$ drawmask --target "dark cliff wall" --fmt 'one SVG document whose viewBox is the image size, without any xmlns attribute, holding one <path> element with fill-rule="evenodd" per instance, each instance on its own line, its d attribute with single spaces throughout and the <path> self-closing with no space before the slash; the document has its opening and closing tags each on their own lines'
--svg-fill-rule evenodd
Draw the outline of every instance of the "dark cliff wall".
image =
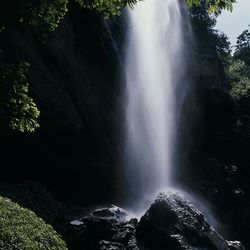
<svg viewBox="0 0 250 250">
<path fill-rule="evenodd" d="M 188 151 L 188 155 L 186 163 L 180 172 L 179 182 L 185 186 L 186 190 L 190 190 L 207 201 L 211 210 L 218 219 L 218 224 L 222 234 L 230 238 L 239 239 L 244 243 L 246 247 L 249 247 L 247 232 L 250 230 L 248 221 L 249 221 L 250 194 L 249 177 L 249 152 L 250 142 L 248 137 L 240 138 L 237 126 L 237 117 L 236 113 L 237 105 L 232 99 L 229 94 L 229 83 L 226 77 L 222 60 L 217 50 L 215 41 L 205 26 L 198 26 L 194 23 L 193 29 L 195 38 L 194 62 L 193 101 L 186 104 L 192 108 L 187 110 L 187 121 L 190 125 L 190 120 L 192 120 L 186 139 L 183 143 L 183 152 Z"/>
<path fill-rule="evenodd" d="M 232 109 L 227 91 L 228 87 L 228 82 L 225 75 L 223 64 L 217 51 L 215 42 L 212 37 L 211 30 L 206 25 L 206 23 L 199 23 L 199 20 L 192 20 L 192 24 L 193 40 L 190 49 L 188 64 L 188 74 L 184 80 L 184 84 L 188 80 L 188 91 L 186 99 L 184 103 L 182 113 L 179 131 L 179 138 L 180 144 L 177 158 L 181 158 L 183 162 L 180 166 L 177 172 L 177 177 L 180 183 L 186 183 L 189 187 L 193 179 L 200 178 L 197 172 L 203 169 L 200 165 L 200 161 L 207 157 L 211 151 L 215 152 L 215 147 L 220 146 L 213 140 L 212 135 L 217 129 L 219 134 L 224 125 L 228 124 Z M 195 168 L 196 164 L 198 169 Z"/>
<path fill-rule="evenodd" d="M 83 10 L 77 6 L 71 5 L 68 14 L 54 33 L 50 35 L 46 46 L 33 34 L 23 31 L 10 30 L 7 40 L 1 42 L 7 57 L 12 61 L 20 59 L 30 63 L 29 77 L 31 92 L 41 112 L 40 124 L 41 128 L 34 134 L 17 134 L 5 128 L 1 134 L 1 148 L 2 160 L 5 164 L 4 171 L 1 175 L 1 179 L 6 179 L 14 181 L 37 180 L 52 188 L 57 194 L 67 199 L 77 200 L 82 202 L 87 201 L 107 199 L 112 197 L 117 149 L 115 141 L 115 133 L 119 118 L 118 109 L 119 104 L 120 62 L 117 45 L 113 41 L 121 39 L 122 23 L 118 20 L 106 21 L 101 17 L 92 12 Z"/>
</svg>

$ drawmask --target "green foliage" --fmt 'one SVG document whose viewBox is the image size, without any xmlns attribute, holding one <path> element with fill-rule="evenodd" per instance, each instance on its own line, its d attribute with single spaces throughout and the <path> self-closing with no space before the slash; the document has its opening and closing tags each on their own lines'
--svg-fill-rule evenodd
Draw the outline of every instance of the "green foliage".
<svg viewBox="0 0 250 250">
<path fill-rule="evenodd" d="M 230 94 L 233 99 L 238 101 L 242 98 L 246 98 L 250 97 L 250 32 L 249 30 L 245 30 L 238 36 L 235 48 L 236 49 L 234 55 L 228 60 L 228 64 L 226 68 L 226 73 L 230 83 Z"/>
<path fill-rule="evenodd" d="M 235 99 L 239 99 L 243 97 L 249 97 L 250 95 L 250 79 L 248 78 L 242 78 L 239 82 L 233 83 L 232 82 L 232 87 L 230 93 L 231 96 Z"/>
<path fill-rule="evenodd" d="M 244 30 L 237 39 L 237 41 L 236 43 L 234 57 L 243 61 L 249 66 L 250 66 L 250 30 Z"/>
<path fill-rule="evenodd" d="M 212 29 L 211 36 L 215 45 L 216 51 L 223 65 L 227 68 L 230 63 L 231 57 L 231 52 L 232 52 L 231 48 L 231 44 L 228 37 L 222 32 L 219 31 L 215 29 Z"/>
<path fill-rule="evenodd" d="M 238 38 L 235 52 L 227 61 L 225 65 L 225 70 L 229 83 L 229 95 L 233 101 L 234 107 L 234 114 L 235 126 L 234 124 L 235 131 L 239 140 L 246 142 L 250 137 L 250 116 L 249 112 L 250 108 L 250 34 L 248 30 L 245 30 Z"/>
<path fill-rule="evenodd" d="M 216 15 L 210 15 L 209 12 L 209 6 L 206 1 L 202 1 L 199 5 L 193 5 L 190 9 L 189 13 L 190 13 L 194 28 L 198 29 L 198 33 L 205 33 L 207 36 L 207 33 L 212 33 L 212 30 L 216 24 Z"/>
<path fill-rule="evenodd" d="M 139 1 L 148 1 L 146 0 L 74 0 L 77 2 L 83 7 L 88 9 L 92 9 L 100 13 L 104 14 L 105 17 L 109 17 L 113 15 L 119 15 L 121 12 L 122 8 L 126 7 L 127 5 L 131 7 L 135 6 Z M 215 0 L 217 1 L 211 0 L 186 0 L 187 5 L 191 8 L 193 6 L 200 6 L 204 1 L 209 7 L 209 9 L 210 13 L 217 12 L 218 12 L 222 9 L 226 9 L 230 11 L 232 11 L 235 0 Z"/>
<path fill-rule="evenodd" d="M 112 15 L 119 15 L 121 12 L 122 8 L 123 8 L 127 5 L 129 5 L 131 7 L 141 0 L 74 0 L 77 2 L 84 8 L 96 10 L 98 12 L 104 14 L 105 17 L 108 17 Z"/>
<path fill-rule="evenodd" d="M 25 16 L 31 16 L 27 19 L 27 23 L 28 23 L 35 29 L 40 32 L 44 32 L 44 30 L 49 32 L 53 31 L 57 28 L 59 23 L 65 15 L 68 10 L 67 8 L 68 0 L 46 0 L 40 1 L 42 0 L 38 1 L 27 1 L 27 6 L 26 13 L 28 13 L 24 16 L 24 20 L 25 20 Z"/>
<path fill-rule="evenodd" d="M 202 5 L 200 4 L 205 3 L 208 7 L 209 14 L 216 13 L 218 13 L 222 10 L 220 9 L 225 9 L 229 11 L 232 11 L 233 9 L 233 3 L 237 2 L 235 1 L 237 0 L 186 0 L 188 7 L 197 6 L 195 7 Z"/>
<path fill-rule="evenodd" d="M 47 190 L 38 183 L 18 184 L 11 184 L 0 183 L 0 196 L 8 198 L 25 208 L 31 209 L 38 216 L 42 218 L 47 222 L 51 224 L 52 223 L 63 216 L 64 209 L 65 209 L 63 205 L 54 199 Z"/>
<path fill-rule="evenodd" d="M 216 50 L 220 56 L 221 57 L 229 57 L 231 53 L 231 45 L 228 37 L 222 32 L 220 32 L 216 30 L 214 30 L 213 33 L 214 38 L 216 47 Z"/>
<path fill-rule="evenodd" d="M 24 25 L 25 26 L 30 26 L 31 28 L 39 33 L 39 35 L 43 35 L 56 29 L 58 25 L 61 20 L 65 15 L 67 11 L 68 0 L 33 0 L 11 1 L 3 0 L 0 4 L 0 27 L 8 28 L 8 27 Z"/>
<path fill-rule="evenodd" d="M 51 226 L 45 223 L 42 219 L 38 217 L 31 211 L 22 207 L 8 199 L 0 197 L 0 250 L 46 250 L 44 249 L 52 250 L 67 250 L 66 245 L 59 235 L 55 232 Z"/>
<path fill-rule="evenodd" d="M 11 1 L 3 0 L 0 3 L 0 33 L 9 27 L 27 25 L 31 27 L 33 30 L 37 31 L 39 35 L 43 35 L 56 29 L 68 10 L 69 0 L 24 0 L 20 1 L 16 0 Z M 128 6 L 133 7 L 138 2 L 143 0 L 71 0 L 79 3 L 84 8 L 91 9 L 103 14 L 107 17 L 114 15 L 119 15 L 123 7 Z M 222 9 L 226 9 L 232 11 L 232 7 L 235 0 L 186 0 L 187 5 L 190 7 L 195 6 L 199 6 L 203 4 L 207 5 L 210 13 L 214 12 L 218 13 Z"/>
<path fill-rule="evenodd" d="M 250 46 L 250 31 L 248 30 L 244 30 L 237 39 L 236 46 L 236 50 L 240 50 L 244 48 L 249 48 Z"/>
<path fill-rule="evenodd" d="M 7 120 L 10 124 L 11 128 L 16 129 L 22 132 L 28 131 L 32 132 L 39 127 L 37 120 L 40 114 L 38 109 L 32 98 L 28 94 L 29 90 L 29 86 L 28 81 L 26 75 L 30 64 L 24 62 L 20 62 L 16 64 L 8 64 L 0 63 L 0 117 Z"/>
<path fill-rule="evenodd" d="M 128 5 L 132 7 L 138 2 L 143 0 L 74 0 L 79 3 L 82 7 L 95 10 L 103 14 L 107 17 L 111 16 L 112 15 L 119 15 L 121 12 L 122 8 L 123 8 Z M 193 6 L 198 6 L 202 4 L 202 2 L 205 2 L 209 7 L 209 12 L 211 13 L 215 12 L 217 13 L 222 9 L 226 9 L 230 11 L 232 11 L 235 0 L 204 0 L 206 1 L 200 0 L 186 0 L 187 5 L 191 8 Z"/>
<path fill-rule="evenodd" d="M 230 64 L 228 68 L 226 70 L 227 76 L 228 76 L 231 88 L 230 89 L 230 95 L 231 95 L 233 99 L 238 100 L 243 97 L 250 97 L 250 68 L 246 66 L 246 64 L 242 61 L 238 59 L 232 59 Z"/>
<path fill-rule="evenodd" d="M 227 36 L 222 32 L 218 31 L 215 27 L 216 23 L 216 19 L 218 15 L 218 13 L 209 14 L 209 10 L 210 6 L 208 1 L 201 1 L 200 5 L 195 5 L 191 8 L 189 12 L 191 17 L 192 23 L 192 27 L 195 32 L 197 36 L 196 39 L 200 41 L 201 46 L 201 50 L 212 50 L 208 53 L 213 53 L 214 49 L 215 49 L 223 64 L 226 65 L 227 61 L 231 58 L 231 45 Z"/>
</svg>

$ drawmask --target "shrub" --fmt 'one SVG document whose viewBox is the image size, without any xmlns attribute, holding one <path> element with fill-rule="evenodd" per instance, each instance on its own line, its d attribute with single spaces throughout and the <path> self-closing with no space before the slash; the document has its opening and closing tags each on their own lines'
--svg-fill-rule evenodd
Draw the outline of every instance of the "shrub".
<svg viewBox="0 0 250 250">
<path fill-rule="evenodd" d="M 35 215 L 35 213 L 25 208 L 23 208 L 17 204 L 6 198 L 0 197 L 0 249 L 3 250 L 67 250 L 66 245 L 59 235 L 55 232 L 51 226 L 47 224 L 40 218 Z"/>
</svg>

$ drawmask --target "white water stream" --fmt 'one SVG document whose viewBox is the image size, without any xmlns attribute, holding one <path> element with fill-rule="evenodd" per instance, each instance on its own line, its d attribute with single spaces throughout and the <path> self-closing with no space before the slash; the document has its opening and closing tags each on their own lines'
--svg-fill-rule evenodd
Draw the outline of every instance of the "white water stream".
<svg viewBox="0 0 250 250">
<path fill-rule="evenodd" d="M 184 28 L 189 21 L 185 9 L 184 3 L 177 0 L 147 0 L 139 2 L 134 10 L 129 10 L 129 18 L 128 37 L 126 49 L 125 68 L 126 84 L 125 103 L 126 107 L 125 118 L 125 123 L 124 176 L 123 189 L 126 190 L 127 197 L 126 201 L 132 204 L 139 200 L 142 202 L 141 207 L 145 207 L 152 201 L 154 196 L 161 190 L 172 185 L 172 170 L 175 166 L 174 156 L 176 149 L 177 132 L 179 124 L 178 123 L 182 102 L 185 95 L 186 88 L 183 82 L 184 74 L 186 74 L 185 55 L 186 46 L 185 35 L 191 30 Z"/>
</svg>

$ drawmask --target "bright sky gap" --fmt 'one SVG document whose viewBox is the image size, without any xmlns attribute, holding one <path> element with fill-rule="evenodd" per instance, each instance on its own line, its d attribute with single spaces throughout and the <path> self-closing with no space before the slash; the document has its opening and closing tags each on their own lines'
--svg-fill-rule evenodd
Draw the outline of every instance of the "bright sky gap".
<svg viewBox="0 0 250 250">
<path fill-rule="evenodd" d="M 238 0 L 234 5 L 234 7 L 233 12 L 223 11 L 223 12 L 218 18 L 216 28 L 221 31 L 225 33 L 229 38 L 230 41 L 232 45 L 235 45 L 237 38 L 244 30 L 248 28 L 248 26 L 250 23 L 250 0 Z"/>
</svg>

